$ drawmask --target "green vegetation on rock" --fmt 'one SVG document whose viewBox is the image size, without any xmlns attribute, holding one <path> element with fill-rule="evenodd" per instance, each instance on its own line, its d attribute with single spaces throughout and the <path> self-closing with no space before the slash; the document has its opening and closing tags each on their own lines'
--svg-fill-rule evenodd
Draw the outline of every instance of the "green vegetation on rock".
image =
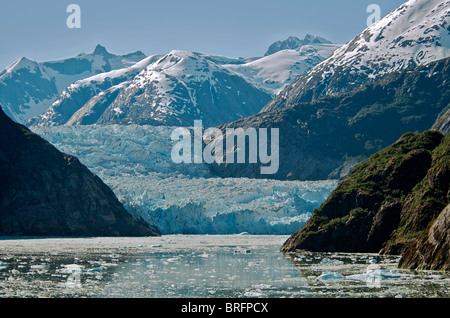
<svg viewBox="0 0 450 318">
<path fill-rule="evenodd" d="M 377 252 L 391 254 L 413 253 L 410 247 L 429 239 L 429 232 L 442 212 L 450 201 L 450 136 L 445 137 L 437 131 L 426 131 L 419 134 L 405 133 L 397 142 L 373 155 L 356 167 L 351 174 L 344 178 L 322 206 L 316 210 L 307 224 L 300 230 L 291 236 L 281 249 L 285 251 L 299 250 L 353 252 Z M 429 261 L 414 266 L 422 268 L 448 268 L 450 264 L 448 249 L 439 264 L 434 264 L 432 254 Z M 400 264 L 405 267 L 415 267 L 405 259 Z M 449 224 L 448 220 L 441 227 Z M 440 242 L 435 243 L 440 246 Z"/>
</svg>

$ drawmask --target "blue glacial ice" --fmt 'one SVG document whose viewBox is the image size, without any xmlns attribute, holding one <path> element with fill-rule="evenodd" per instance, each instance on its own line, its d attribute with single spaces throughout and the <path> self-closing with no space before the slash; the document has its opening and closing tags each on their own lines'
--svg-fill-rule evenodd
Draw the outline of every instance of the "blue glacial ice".
<svg viewBox="0 0 450 318">
<path fill-rule="evenodd" d="M 291 181 L 261 180 L 242 178 L 214 178 L 207 167 L 201 164 L 175 164 L 171 159 L 172 141 L 170 136 L 174 128 L 165 126 L 113 125 L 33 127 L 34 131 L 64 152 L 78 157 L 80 161 L 112 188 L 118 198 L 130 212 L 157 226 L 163 234 L 232 234 L 246 232 L 250 234 L 290 234 L 302 227 L 311 216 L 312 212 L 325 200 L 338 183 L 334 180 L 314 181 Z"/>
</svg>

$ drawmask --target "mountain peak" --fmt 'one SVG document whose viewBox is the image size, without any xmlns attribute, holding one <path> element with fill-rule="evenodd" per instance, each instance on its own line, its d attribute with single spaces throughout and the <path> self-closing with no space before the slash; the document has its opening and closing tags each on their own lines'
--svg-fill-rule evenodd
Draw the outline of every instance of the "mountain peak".
<svg viewBox="0 0 450 318">
<path fill-rule="evenodd" d="M 95 55 L 110 55 L 110 54 L 105 47 L 99 44 L 95 47 L 95 49 L 93 53 Z"/>
<path fill-rule="evenodd" d="M 15 70 L 26 68 L 33 70 L 37 68 L 38 66 L 37 62 L 34 61 L 25 57 L 22 57 L 14 62 L 6 68 L 4 72 L 8 73 L 11 72 Z"/>
<path fill-rule="evenodd" d="M 315 36 L 313 35 L 307 34 L 303 40 L 304 44 L 333 44 L 333 42 L 319 36 Z"/>
<path fill-rule="evenodd" d="M 304 45 L 319 44 L 332 44 L 332 42 L 321 37 L 308 34 L 306 34 L 305 38 L 302 40 L 295 36 L 289 36 L 286 40 L 282 41 L 278 41 L 272 44 L 269 48 L 265 55 L 266 56 L 270 55 L 282 50 L 289 49 L 295 49 L 300 47 Z"/>
</svg>

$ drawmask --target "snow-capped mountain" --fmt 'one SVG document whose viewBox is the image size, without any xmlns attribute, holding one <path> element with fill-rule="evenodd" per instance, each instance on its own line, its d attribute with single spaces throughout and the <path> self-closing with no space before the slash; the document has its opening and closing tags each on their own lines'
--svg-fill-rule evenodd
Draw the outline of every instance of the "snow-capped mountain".
<svg viewBox="0 0 450 318">
<path fill-rule="evenodd" d="M 65 90 L 57 101 L 40 117 L 30 122 L 31 125 L 91 124 L 95 123 L 108 124 L 127 124 L 178 125 L 192 125 L 194 119 L 202 119 L 206 125 L 215 125 L 257 113 L 272 97 L 249 83 L 243 78 L 206 58 L 201 54 L 175 50 L 166 55 L 149 57 L 128 68 L 99 75 L 76 82 Z"/>
<path fill-rule="evenodd" d="M 283 41 L 277 41 L 270 46 L 267 51 L 265 55 L 266 56 L 270 55 L 282 50 L 291 49 L 296 49 L 301 47 L 305 45 L 322 44 L 332 44 L 332 42 L 325 39 L 321 37 L 307 34 L 303 40 L 299 39 L 298 37 L 292 36 Z"/>
<path fill-rule="evenodd" d="M 100 74 L 77 81 L 65 89 L 59 97 L 44 114 L 29 121 L 28 125 L 84 125 L 97 123 L 108 124 L 116 123 L 120 124 L 191 125 L 195 119 L 202 119 L 206 125 L 217 125 L 255 114 L 280 91 L 299 76 L 328 57 L 340 45 L 319 43 L 306 45 L 295 49 L 283 50 L 269 56 L 249 58 L 232 58 L 175 50 L 166 55 L 154 55 L 140 61 L 133 66 Z"/>
<path fill-rule="evenodd" d="M 450 56 L 450 0 L 410 0 L 362 32 L 351 41 L 334 52 L 332 56 L 301 76 L 281 93 L 270 103 L 264 107 L 263 111 L 286 107 L 293 105 L 299 102 L 315 100 L 323 96 L 331 95 L 350 90 L 360 85 L 374 80 L 389 73 L 417 65 L 424 65 Z"/>
<path fill-rule="evenodd" d="M 280 50 L 274 53 L 258 59 L 242 64 L 232 64 L 224 65 L 227 69 L 233 71 L 242 76 L 249 82 L 260 89 L 269 93 L 275 96 L 301 75 L 330 56 L 333 52 L 341 46 L 340 44 L 324 43 L 306 44 L 294 49 L 288 49 Z"/>
<path fill-rule="evenodd" d="M 76 81 L 93 75 L 131 66 L 146 57 L 142 52 L 137 52 L 120 56 L 109 53 L 104 47 L 98 45 L 92 54 L 80 54 L 75 57 L 56 61 L 42 62 L 40 63 L 24 57 L 17 60 L 0 73 L 0 102 L 4 108 L 5 113 L 12 119 L 22 123 L 35 116 L 42 114 L 58 97 L 65 88 Z"/>
<path fill-rule="evenodd" d="M 106 102 L 111 98 L 117 96 L 119 88 L 126 82 L 130 81 L 149 65 L 159 59 L 162 56 L 154 55 L 143 59 L 132 66 L 99 74 L 79 80 L 67 87 L 58 98 L 43 114 L 28 121 L 27 125 L 48 125 L 77 124 L 91 124 L 96 122 L 108 105 Z M 99 109 L 99 105 L 106 105 L 105 107 Z M 97 103 L 101 98 L 104 103 Z"/>
</svg>

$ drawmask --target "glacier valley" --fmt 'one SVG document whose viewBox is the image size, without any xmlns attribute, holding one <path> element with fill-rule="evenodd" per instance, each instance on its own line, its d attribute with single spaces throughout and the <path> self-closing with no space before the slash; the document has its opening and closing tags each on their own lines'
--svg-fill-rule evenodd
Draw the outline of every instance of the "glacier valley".
<svg viewBox="0 0 450 318">
<path fill-rule="evenodd" d="M 314 209 L 320 206 L 337 185 L 338 180 L 308 181 L 282 181 L 263 179 L 231 178 L 222 179 L 213 176 L 205 165 L 199 164 L 174 164 L 171 159 L 171 152 L 174 142 L 170 137 L 174 127 L 141 125 L 90 125 L 79 126 L 32 127 L 33 131 L 41 136 L 63 152 L 75 156 L 94 173 L 98 175 L 115 193 L 118 198 L 130 212 L 157 226 L 162 234 L 235 234 L 239 233 L 288 235 L 300 229 L 311 216 Z"/>
</svg>

